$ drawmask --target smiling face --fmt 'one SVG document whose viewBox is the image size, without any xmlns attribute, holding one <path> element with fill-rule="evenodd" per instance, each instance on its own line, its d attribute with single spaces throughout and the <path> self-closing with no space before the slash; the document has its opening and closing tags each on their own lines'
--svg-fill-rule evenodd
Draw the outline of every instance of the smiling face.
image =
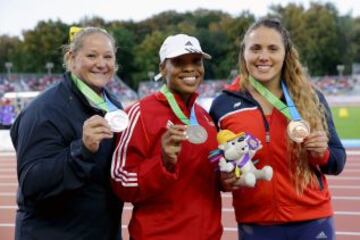
<svg viewBox="0 0 360 240">
<path fill-rule="evenodd" d="M 171 59 L 166 59 L 164 63 L 160 65 L 160 70 L 163 76 L 166 80 L 169 90 L 178 94 L 186 101 L 189 99 L 190 95 L 194 93 L 202 82 L 204 77 L 204 73 L 203 58 L 202 54 L 192 54 L 194 53 L 182 55 Z"/>
<path fill-rule="evenodd" d="M 244 57 L 247 69 L 250 75 L 262 83 L 267 84 L 270 82 L 280 82 L 281 73 L 285 57 L 285 49 L 282 37 L 280 33 L 274 29 L 263 26 L 260 26 L 252 31 L 246 36 L 245 41 Z"/>
<path fill-rule="evenodd" d="M 75 52 L 70 52 L 70 56 L 71 60 L 70 69 L 73 74 L 74 74 L 92 88 L 96 92 L 100 93 L 104 87 L 112 78 L 114 74 L 115 70 L 115 55 L 114 48 L 111 41 L 105 34 L 99 33 L 93 33 L 84 38 L 82 43 L 82 47 Z"/>
</svg>

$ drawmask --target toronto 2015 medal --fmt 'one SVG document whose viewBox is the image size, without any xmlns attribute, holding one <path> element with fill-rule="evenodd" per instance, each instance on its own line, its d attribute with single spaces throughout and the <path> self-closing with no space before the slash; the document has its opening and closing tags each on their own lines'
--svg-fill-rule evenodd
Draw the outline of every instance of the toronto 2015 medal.
<svg viewBox="0 0 360 240">
<path fill-rule="evenodd" d="M 309 123 L 304 120 L 303 120 L 294 103 L 289 93 L 286 85 L 284 81 L 281 82 L 283 91 L 288 107 L 291 116 L 290 117 L 290 122 L 288 123 L 287 130 L 288 137 L 293 141 L 297 143 L 302 143 L 306 137 L 310 134 L 310 127 Z"/>
<path fill-rule="evenodd" d="M 116 132 L 120 132 L 127 128 L 129 121 L 128 115 L 123 111 L 118 108 L 108 97 L 105 91 L 100 95 L 96 93 L 86 84 L 75 75 L 72 74 L 71 77 L 75 84 L 85 97 L 100 109 L 106 112 L 105 117 L 111 128 L 111 131 Z"/>
<path fill-rule="evenodd" d="M 194 144 L 199 144 L 203 143 L 207 140 L 208 136 L 208 134 L 207 132 L 202 126 L 198 125 L 189 125 L 188 127 L 187 125 L 186 133 L 188 137 L 188 141 Z"/>
<path fill-rule="evenodd" d="M 288 124 L 287 128 L 287 132 L 290 139 L 297 143 L 299 143 L 303 142 L 306 137 L 310 134 L 310 127 L 308 123 L 306 121 L 302 120 L 297 121 L 291 120 Z"/>
<path fill-rule="evenodd" d="M 195 112 L 195 102 L 191 109 L 190 116 L 189 118 L 183 113 L 175 99 L 174 95 L 171 92 L 167 87 L 166 85 L 163 85 L 160 91 L 163 93 L 167 100 L 173 112 L 178 118 L 179 120 L 187 126 L 186 133 L 189 142 L 195 144 L 200 144 L 205 143 L 208 137 L 208 134 L 205 128 L 200 125 L 197 120 Z"/>
<path fill-rule="evenodd" d="M 105 114 L 105 118 L 109 124 L 113 132 L 121 132 L 126 129 L 129 123 L 129 119 L 127 114 L 124 111 L 120 110 L 116 110 L 114 111 L 108 112 Z"/>
</svg>

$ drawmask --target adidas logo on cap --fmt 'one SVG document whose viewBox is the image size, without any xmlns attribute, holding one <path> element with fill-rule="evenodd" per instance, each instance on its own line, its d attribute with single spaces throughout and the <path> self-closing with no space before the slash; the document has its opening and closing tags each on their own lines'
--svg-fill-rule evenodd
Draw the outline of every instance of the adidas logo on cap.
<svg viewBox="0 0 360 240">
<path fill-rule="evenodd" d="M 185 46 L 193 46 L 193 44 L 189 41 L 187 42 L 186 42 Z"/>
</svg>

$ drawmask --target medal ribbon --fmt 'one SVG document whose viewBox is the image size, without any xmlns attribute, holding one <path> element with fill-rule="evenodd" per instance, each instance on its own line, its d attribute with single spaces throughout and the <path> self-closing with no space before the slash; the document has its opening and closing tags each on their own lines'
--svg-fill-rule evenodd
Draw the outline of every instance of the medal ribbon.
<svg viewBox="0 0 360 240">
<path fill-rule="evenodd" d="M 83 95 L 96 106 L 106 112 L 114 111 L 118 109 L 107 97 L 105 93 L 103 97 L 100 96 L 85 83 L 76 76 L 73 74 L 71 74 L 72 80 Z"/>
<path fill-rule="evenodd" d="M 249 80 L 252 86 L 269 102 L 285 116 L 290 120 L 292 120 L 292 116 L 289 109 L 287 105 L 286 105 L 278 98 L 273 94 L 265 87 L 251 76 L 249 76 Z"/>
<path fill-rule="evenodd" d="M 199 125 L 197 120 L 196 117 L 194 108 L 195 104 L 192 107 L 190 115 L 190 120 L 187 118 L 180 108 L 178 104 L 175 99 L 174 95 L 171 92 L 166 85 L 163 85 L 161 89 L 160 90 L 161 93 L 163 93 L 167 100 L 171 108 L 174 113 L 178 118 L 178 119 L 186 125 Z"/>
<path fill-rule="evenodd" d="M 298 121 L 302 120 L 301 116 L 296 107 L 290 95 L 289 94 L 286 84 L 284 81 L 281 81 L 282 88 L 287 104 L 290 111 L 291 116 L 294 121 Z"/>
<path fill-rule="evenodd" d="M 104 94 L 104 98 L 108 108 L 109 113 L 110 112 L 117 111 L 118 109 L 118 107 L 113 104 L 107 96 L 108 95 Z"/>
<path fill-rule="evenodd" d="M 195 104 L 193 104 L 190 115 L 190 125 L 199 125 L 199 124 L 196 117 L 194 107 L 195 109 Z"/>
</svg>

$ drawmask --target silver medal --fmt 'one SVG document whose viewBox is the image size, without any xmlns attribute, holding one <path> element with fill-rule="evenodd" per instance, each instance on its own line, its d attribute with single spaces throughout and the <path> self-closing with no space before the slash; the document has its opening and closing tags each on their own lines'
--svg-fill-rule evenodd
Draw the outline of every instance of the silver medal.
<svg viewBox="0 0 360 240">
<path fill-rule="evenodd" d="M 293 121 L 290 121 L 287 127 L 287 131 L 289 138 L 295 142 L 300 143 L 310 134 L 310 128 L 309 124 L 305 121 L 303 120 L 297 121 L 291 120 Z"/>
<path fill-rule="evenodd" d="M 188 137 L 188 141 L 194 144 L 199 144 L 203 143 L 207 140 L 208 136 L 207 132 L 202 126 L 198 125 L 189 125 L 186 130 L 186 133 Z"/>
<path fill-rule="evenodd" d="M 116 110 L 116 111 L 107 112 L 105 116 L 105 118 L 111 127 L 111 130 L 114 132 L 121 132 L 126 129 L 129 123 L 129 120 L 128 116 L 124 111 L 120 110 Z"/>
</svg>

